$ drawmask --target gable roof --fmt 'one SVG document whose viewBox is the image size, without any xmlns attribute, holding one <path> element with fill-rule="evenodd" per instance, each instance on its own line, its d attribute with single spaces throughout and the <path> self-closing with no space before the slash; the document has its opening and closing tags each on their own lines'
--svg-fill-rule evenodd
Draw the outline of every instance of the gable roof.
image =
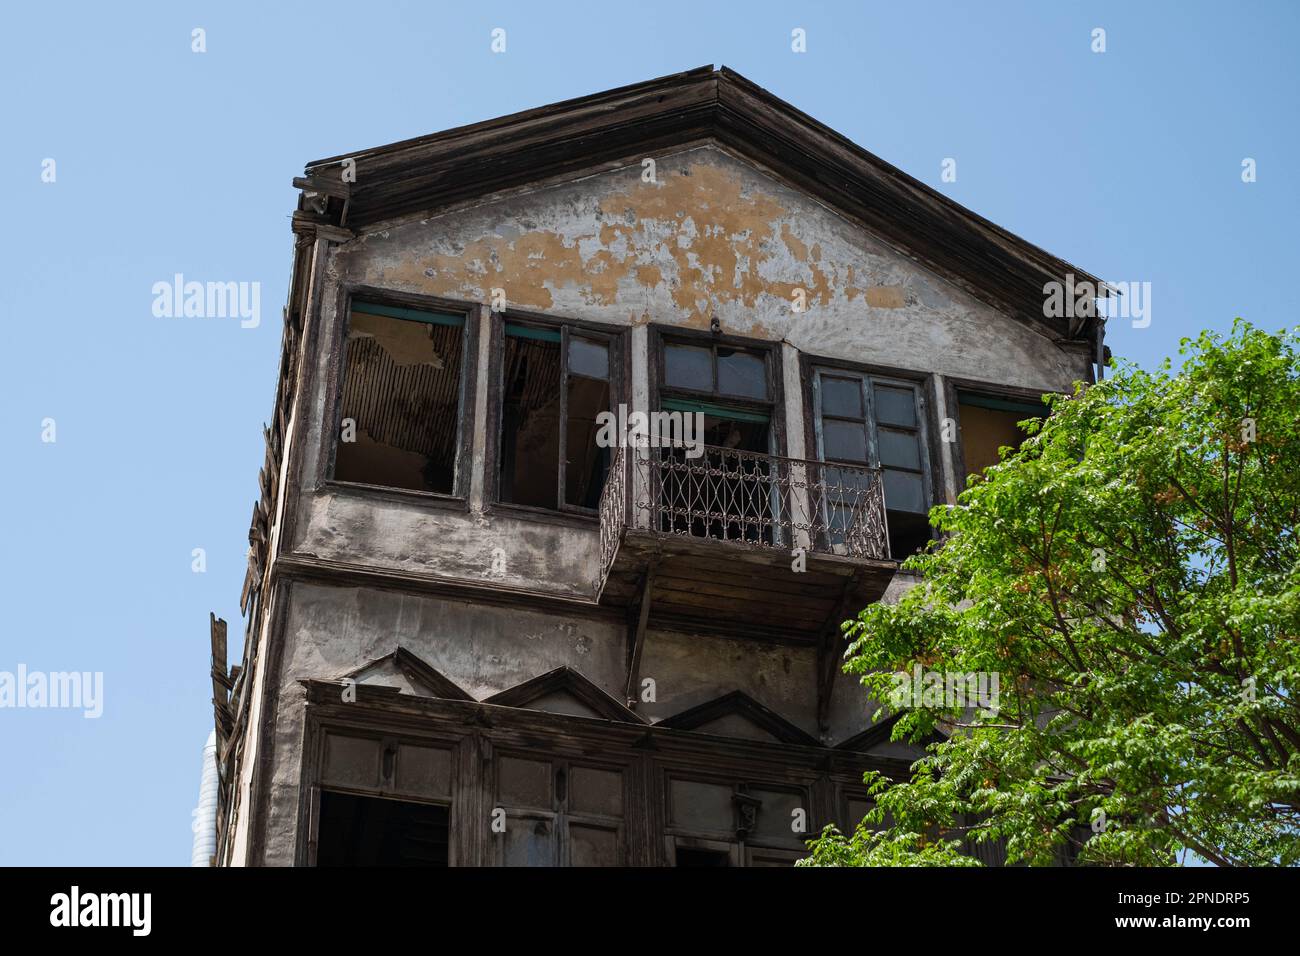
<svg viewBox="0 0 1300 956">
<path fill-rule="evenodd" d="M 812 746 L 820 746 L 818 741 L 782 716 L 740 690 L 736 690 L 693 707 L 658 722 L 655 726 L 683 730 L 695 730 L 705 733 L 718 733 L 723 736 L 733 736 L 733 734 L 705 729 L 708 725 L 736 716 L 759 728 L 779 742 Z"/>
<path fill-rule="evenodd" d="M 566 666 L 560 666 L 550 671 L 520 683 L 485 699 L 483 703 L 526 709 L 548 709 L 529 705 L 560 695 L 574 699 L 593 715 L 600 718 L 629 723 L 647 723 L 644 719 L 580 673 Z M 586 713 L 572 716 L 588 716 Z"/>
<path fill-rule="evenodd" d="M 642 157 L 710 140 L 756 163 L 865 228 L 901 252 L 1008 315 L 1060 339 L 1089 339 L 1102 320 L 1043 316 L 1043 283 L 1064 280 L 1067 273 L 1098 284 L 1096 277 L 1006 231 L 893 166 L 728 68 L 700 68 L 425 136 L 311 162 L 295 184 L 304 190 L 294 217 L 295 230 L 308 233 L 319 226 L 361 230 L 404 216 L 424 215 L 498 191 L 641 161 Z M 352 182 L 342 182 L 341 171 L 349 160 L 355 164 Z"/>
<path fill-rule="evenodd" d="M 473 697 L 448 678 L 417 655 L 400 646 L 389 654 L 371 661 L 343 675 L 360 683 L 371 683 L 382 684 L 382 680 L 366 681 L 367 676 L 399 675 L 411 685 L 412 691 L 423 696 L 454 700 L 473 701 Z"/>
</svg>

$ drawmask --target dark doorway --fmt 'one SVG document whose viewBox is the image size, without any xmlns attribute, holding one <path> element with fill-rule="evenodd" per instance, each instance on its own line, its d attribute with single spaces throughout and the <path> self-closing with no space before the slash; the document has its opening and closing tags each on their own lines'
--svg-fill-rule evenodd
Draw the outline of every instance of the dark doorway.
<svg viewBox="0 0 1300 956">
<path fill-rule="evenodd" d="M 444 807 L 322 791 L 320 802 L 320 827 L 317 852 L 317 866 L 448 866 L 448 809 Z"/>
<path fill-rule="evenodd" d="M 677 847 L 675 857 L 675 866 L 680 867 L 726 867 L 730 866 L 729 855 L 726 851 L 684 847 Z"/>
</svg>

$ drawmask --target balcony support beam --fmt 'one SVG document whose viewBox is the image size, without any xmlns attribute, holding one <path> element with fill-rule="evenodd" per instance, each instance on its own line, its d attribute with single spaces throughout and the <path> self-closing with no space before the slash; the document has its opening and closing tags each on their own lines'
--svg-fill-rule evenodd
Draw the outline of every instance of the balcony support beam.
<svg viewBox="0 0 1300 956">
<path fill-rule="evenodd" d="M 830 706 L 836 676 L 842 657 L 840 624 L 849 612 L 850 598 L 858 591 L 859 574 L 855 571 L 846 578 L 843 591 L 833 613 L 827 620 L 819 637 L 817 648 L 817 719 L 820 734 L 825 738 L 830 729 Z"/>
<path fill-rule="evenodd" d="M 643 576 L 640 591 L 640 598 L 637 607 L 635 625 L 629 613 L 627 657 L 627 677 L 625 689 L 625 696 L 629 710 L 636 710 L 639 699 L 640 668 L 651 605 L 651 598 L 656 566 L 652 561 Z"/>
</svg>

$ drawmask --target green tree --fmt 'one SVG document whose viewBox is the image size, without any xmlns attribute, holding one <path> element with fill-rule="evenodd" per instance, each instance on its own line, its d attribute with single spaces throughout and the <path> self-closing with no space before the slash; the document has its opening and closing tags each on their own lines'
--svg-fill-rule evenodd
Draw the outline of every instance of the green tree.
<svg viewBox="0 0 1300 956">
<path fill-rule="evenodd" d="M 999 707 L 996 714 L 908 702 L 893 738 L 919 741 L 936 728 L 947 733 L 900 783 L 867 774 L 877 806 L 853 835 L 823 831 L 803 865 L 920 865 L 970 863 L 958 851 L 964 842 L 1005 841 L 1009 861 L 1050 865 L 1071 849 L 1081 862 L 1115 865 L 1173 865 L 1189 850 L 1219 865 L 1290 865 L 1300 859 L 1300 545 L 1300 373 L 1296 331 L 1268 334 L 1239 319 L 1227 338 L 1208 333 L 1182 343 L 1183 365 L 1149 372 L 1126 366 L 1104 382 L 1047 398 L 1052 415 L 1025 425 L 1031 438 L 969 485 L 956 506 L 939 506 L 930 513 L 944 543 L 908 562 L 921 581 L 895 604 L 873 604 L 847 624 L 846 670 L 859 675 L 874 701 L 888 701 L 899 671 L 998 673 Z"/>
</svg>

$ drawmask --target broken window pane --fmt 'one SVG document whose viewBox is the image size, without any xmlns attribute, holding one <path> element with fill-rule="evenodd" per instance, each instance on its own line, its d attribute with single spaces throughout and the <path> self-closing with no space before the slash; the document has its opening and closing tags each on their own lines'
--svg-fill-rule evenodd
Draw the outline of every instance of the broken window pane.
<svg viewBox="0 0 1300 956">
<path fill-rule="evenodd" d="M 670 386 L 707 391 L 713 391 L 712 362 L 712 354 L 710 349 L 678 344 L 666 344 L 664 349 L 665 371 L 665 383 Z"/>
<path fill-rule="evenodd" d="M 610 343 L 598 337 L 560 329 L 510 324 L 506 326 L 502 423 L 500 501 L 548 509 L 597 508 L 610 462 L 611 450 L 597 446 L 598 415 L 611 410 Z"/>
<path fill-rule="evenodd" d="M 717 351 L 718 374 L 717 391 L 723 394 L 763 399 L 767 397 L 766 364 L 763 356 L 748 352 L 719 347 Z"/>
<path fill-rule="evenodd" d="M 446 807 L 338 793 L 326 790 L 320 793 L 320 819 L 317 849 L 317 865 L 322 867 L 343 866 L 414 866 L 446 867 L 449 861 L 449 812 Z"/>
<path fill-rule="evenodd" d="M 529 337 L 507 333 L 505 341 L 500 498 L 505 502 L 547 508 L 557 507 L 561 363 L 559 332 L 550 333 L 554 338 L 545 337 L 537 330 L 528 329 Z"/>
<path fill-rule="evenodd" d="M 597 446 L 596 439 L 599 429 L 596 416 L 610 409 L 609 360 L 607 344 L 571 337 L 569 345 L 570 363 L 567 390 L 567 417 L 565 484 L 565 502 L 570 505 L 594 509 L 599 505 L 599 499 L 609 465 L 611 450 Z"/>
<path fill-rule="evenodd" d="M 334 479 L 444 494 L 454 494 L 457 453 L 459 445 L 463 317 L 355 302 L 349 320 L 341 411 L 341 425 L 335 452 Z"/>
<path fill-rule="evenodd" d="M 999 451 L 1001 447 L 1018 448 L 1028 435 L 1017 423 L 1030 418 L 1045 417 L 1048 409 L 1028 403 L 1018 403 L 985 396 L 959 393 L 960 436 L 966 476 L 982 473 L 984 469 L 1000 461 Z"/>
<path fill-rule="evenodd" d="M 729 855 L 726 851 L 679 846 L 675 849 L 675 867 L 730 867 Z"/>
</svg>

